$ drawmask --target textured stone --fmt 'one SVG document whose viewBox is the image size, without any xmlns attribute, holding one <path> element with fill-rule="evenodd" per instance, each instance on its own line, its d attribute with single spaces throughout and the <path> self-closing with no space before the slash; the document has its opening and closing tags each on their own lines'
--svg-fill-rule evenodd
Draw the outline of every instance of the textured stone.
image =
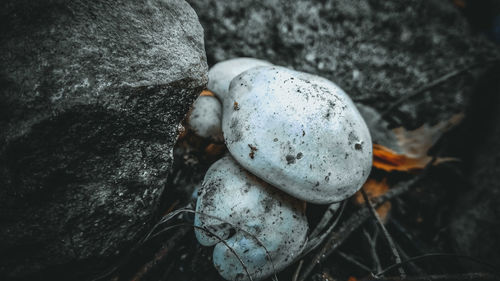
<svg viewBox="0 0 500 281">
<path fill-rule="evenodd" d="M 250 1 L 188 0 L 197 12 L 205 31 L 207 56 L 210 65 L 234 57 L 253 57 L 267 60 L 272 63 L 323 76 L 337 84 L 356 101 L 371 105 L 381 112 L 385 112 L 397 100 L 449 73 L 466 68 L 471 70 L 462 72 L 412 99 L 407 100 L 387 117 L 392 126 L 418 127 L 424 123 L 435 123 L 440 120 L 446 120 L 453 114 L 464 109 L 478 75 L 486 68 L 484 62 L 498 55 L 498 50 L 484 38 L 474 35 L 467 23 L 450 1 L 433 0 L 387 1 L 365 0 L 360 1 L 342 0 L 311 1 L 307 0 L 288 1 L 272 0 Z"/>
<path fill-rule="evenodd" d="M 192 102 L 207 83 L 207 70 L 202 29 L 193 10 L 182 0 L 134 1 L 7 1 L 0 3 L 0 117 L 0 259 L 0 277 L 26 277 L 36 273 L 38 278 L 51 277 L 66 279 L 62 272 L 71 273 L 71 280 L 83 279 L 107 266 L 143 234 L 156 210 L 172 160 L 172 149 L 178 133 L 178 125 Z"/>
</svg>

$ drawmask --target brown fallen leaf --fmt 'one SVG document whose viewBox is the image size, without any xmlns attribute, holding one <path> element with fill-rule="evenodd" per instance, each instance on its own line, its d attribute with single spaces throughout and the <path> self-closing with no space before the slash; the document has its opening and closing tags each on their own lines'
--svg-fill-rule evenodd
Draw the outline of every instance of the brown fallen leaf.
<svg viewBox="0 0 500 281">
<path fill-rule="evenodd" d="M 453 116 L 448 120 L 440 122 L 433 126 L 425 124 L 415 130 L 409 131 L 401 127 L 392 130 L 393 137 L 396 141 L 391 143 L 399 152 L 380 144 L 373 143 L 373 167 L 389 172 L 392 171 L 401 171 L 406 172 L 424 169 L 434 158 L 427 155 L 429 150 L 439 139 L 442 135 L 452 127 L 458 124 L 463 118 L 463 114 L 458 114 Z M 370 199 L 380 196 L 386 193 L 390 188 L 386 179 L 379 181 L 369 178 L 363 186 L 364 189 Z M 377 212 L 384 223 L 386 222 L 391 208 L 390 202 L 387 202 L 376 209 Z M 361 193 L 357 192 L 354 197 L 354 202 L 360 205 L 365 203 Z M 449 161 L 455 161 L 458 159 L 452 158 L 438 158 L 434 160 L 433 165 Z"/>
<path fill-rule="evenodd" d="M 392 131 L 397 141 L 398 149 L 401 153 L 396 152 L 389 148 L 379 144 L 373 144 L 373 167 L 387 171 L 409 171 L 423 169 L 426 165 L 432 161 L 433 157 L 427 155 L 429 150 L 439 139 L 442 135 L 452 127 L 458 124 L 463 118 L 463 114 L 458 114 L 453 116 L 448 120 L 440 122 L 433 126 L 425 124 L 417 129 L 409 131 L 402 127 L 393 129 Z M 457 158 L 436 158 L 434 165 L 450 161 L 457 161 Z"/>
<path fill-rule="evenodd" d="M 409 171 L 420 170 L 426 167 L 426 165 L 432 161 L 433 157 L 427 155 L 418 157 L 410 157 L 406 155 L 397 153 L 390 149 L 381 145 L 373 144 L 373 167 L 386 171 Z M 453 161 L 459 161 L 455 158 L 437 158 L 434 163 L 434 165 L 446 162 Z"/>
<path fill-rule="evenodd" d="M 426 156 L 429 150 L 442 136 L 446 132 L 458 124 L 463 120 L 464 115 L 462 114 L 456 114 L 450 117 L 450 119 L 442 121 L 432 126 L 425 124 L 414 130 L 407 130 L 402 127 L 396 128 L 392 130 L 397 140 L 397 142 L 402 151 L 406 156 L 414 158 L 420 158 Z"/>
</svg>

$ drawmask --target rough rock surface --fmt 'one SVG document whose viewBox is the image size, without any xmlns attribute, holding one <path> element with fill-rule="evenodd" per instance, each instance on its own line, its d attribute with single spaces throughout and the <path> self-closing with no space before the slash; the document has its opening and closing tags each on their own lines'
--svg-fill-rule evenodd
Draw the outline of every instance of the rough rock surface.
<svg viewBox="0 0 500 281">
<path fill-rule="evenodd" d="M 172 149 L 178 133 L 178 125 L 192 102 L 207 83 L 207 66 L 204 50 L 203 31 L 192 8 L 183 0 L 133 1 L 14 1 L 7 0 L 0 5 L 0 195 L 0 279 L 7 280 L 11 278 L 76 280 L 86 278 L 107 266 L 143 234 L 156 210 L 172 160 Z"/>
<path fill-rule="evenodd" d="M 449 118 L 452 114 L 464 109 L 477 77 L 485 68 L 485 62 L 499 53 L 486 39 L 474 35 L 465 20 L 449 1 L 432 0 L 390 1 L 365 0 L 361 1 L 339 0 L 313 1 L 304 0 L 292 1 L 269 0 L 255 1 L 188 0 L 196 11 L 205 30 L 207 57 L 210 64 L 235 57 L 248 56 L 267 60 L 274 64 L 286 66 L 325 77 L 337 84 L 356 101 L 371 105 L 381 112 L 385 112 L 395 101 L 429 84 L 443 76 L 458 71 L 457 75 L 418 95 L 419 98 L 409 99 L 389 114 L 388 120 L 393 126 L 402 125 L 411 129 L 419 126 L 426 122 L 432 123 Z M 462 68 L 471 70 L 461 72 Z"/>
</svg>

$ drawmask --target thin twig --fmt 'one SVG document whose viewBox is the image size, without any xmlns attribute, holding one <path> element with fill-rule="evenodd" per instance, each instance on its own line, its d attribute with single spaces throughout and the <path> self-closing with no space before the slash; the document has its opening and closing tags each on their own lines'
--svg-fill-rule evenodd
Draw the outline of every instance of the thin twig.
<svg viewBox="0 0 500 281">
<path fill-rule="evenodd" d="M 132 247 L 127 256 L 126 256 L 120 261 L 115 265 L 109 268 L 109 269 L 98 276 L 92 279 L 92 281 L 102 280 L 115 272 L 129 259 L 130 255 L 136 251 L 147 242 L 165 231 L 170 229 L 182 225 L 169 226 L 156 232 L 158 228 L 163 224 L 168 222 L 176 216 L 183 213 L 192 213 L 208 217 L 228 224 L 242 232 L 248 235 L 253 239 L 265 250 L 266 254 L 270 261 L 273 269 L 274 273 L 273 279 L 277 280 L 276 271 L 275 267 L 274 262 L 268 250 L 260 240 L 253 234 L 240 227 L 222 219 L 212 215 L 201 213 L 189 208 L 190 204 L 189 204 L 183 208 L 171 211 L 171 212 L 163 216 L 158 223 L 156 223 L 148 233 L 133 247 Z M 195 228 L 201 228 L 190 224 L 186 224 Z M 227 246 L 227 244 L 223 239 L 219 242 L 221 242 Z M 219 240 L 215 234 L 214 233 L 214 237 Z M 243 263 L 244 270 L 247 271 L 245 267 Z M 248 274 L 248 275 L 252 281 L 252 277 Z M 239 256 L 235 256 L 239 259 L 240 260 Z M 235 250 L 229 249 L 233 252 Z M 205 228 L 204 231 L 208 231 Z"/>
<path fill-rule="evenodd" d="M 239 262 L 242 266 L 250 281 L 253 281 L 253 279 L 248 270 L 248 269 L 245 264 L 241 258 L 236 252 L 224 239 L 213 232 L 203 227 L 201 227 L 193 225 L 188 225 L 208 233 L 211 236 L 215 237 L 218 241 L 223 243 L 231 252 L 238 260 Z"/>
<path fill-rule="evenodd" d="M 489 268 L 491 271 L 498 275 L 500 275 L 495 266 L 485 262 L 481 260 L 471 256 L 457 254 L 449 253 L 429 253 L 427 254 L 421 255 L 413 257 L 399 263 L 394 264 L 384 269 L 383 271 L 376 274 L 375 277 L 379 277 L 382 275 L 395 268 L 397 268 L 404 264 L 415 261 L 428 258 L 431 257 L 450 257 L 466 259 Z"/>
<path fill-rule="evenodd" d="M 191 213 L 206 217 L 225 223 L 247 235 L 257 242 L 257 244 L 265 250 L 267 256 L 271 263 L 271 266 L 273 270 L 273 279 L 277 280 L 277 274 L 274 262 L 270 253 L 263 243 L 253 234 L 246 230 L 230 222 L 215 216 L 207 214 L 190 209 L 180 209 L 173 211 L 166 216 L 161 219 L 159 223 L 156 224 L 153 228 L 148 234 L 143 241 L 147 241 L 157 234 L 152 235 L 158 226 L 169 221 L 172 218 L 179 214 L 184 212 Z M 192 226 L 195 227 L 197 226 Z"/>
<path fill-rule="evenodd" d="M 159 222 L 155 224 L 147 235 L 136 243 L 128 252 L 124 257 L 120 259 L 117 263 L 110 267 L 106 270 L 90 280 L 95 281 L 107 279 L 119 269 L 127 262 L 128 262 L 131 257 L 140 247 L 144 245 L 147 241 L 151 233 L 160 225 L 161 219 L 160 222 Z M 172 218 L 175 214 L 169 214 L 167 213 L 162 219 L 166 217 L 172 216 Z M 175 211 L 171 212 L 175 213 Z"/>
<path fill-rule="evenodd" d="M 498 281 L 500 278 L 500 276 L 489 273 L 475 272 L 476 273 L 453 274 L 425 275 L 427 276 L 410 276 L 405 278 L 397 277 L 393 277 L 377 278 L 371 277 L 367 279 L 363 279 L 363 281 L 449 281 Z"/>
<path fill-rule="evenodd" d="M 295 271 L 293 276 L 292 281 L 297 281 L 297 279 L 300 273 L 300 271 L 302 267 L 304 260 L 300 260 L 300 261 Z"/>
<path fill-rule="evenodd" d="M 411 269 L 415 272 L 420 275 L 423 275 L 427 273 L 423 270 L 423 269 L 419 267 L 413 262 L 409 262 L 408 264 Z M 406 253 L 403 248 L 399 245 L 396 245 L 399 253 L 404 260 L 408 260 L 410 258 Z"/>
<path fill-rule="evenodd" d="M 356 265 L 362 269 L 368 272 L 372 272 L 372 270 L 367 266 L 360 262 L 354 258 L 340 251 L 336 252 L 343 258 L 348 261 Z"/>
<path fill-rule="evenodd" d="M 383 118 L 387 116 L 390 113 L 398 106 L 407 100 L 412 98 L 431 89 L 436 86 L 469 70 L 473 67 L 469 66 L 462 69 L 457 70 L 450 73 L 448 73 L 442 76 L 428 84 L 423 86 L 424 87 L 419 88 L 400 98 L 389 106 L 380 116 Z"/>
<path fill-rule="evenodd" d="M 379 228 L 377 228 L 376 227 L 375 232 L 373 239 L 368 232 L 364 228 L 363 231 L 365 237 L 370 245 L 371 250 L 371 254 L 374 264 L 375 264 L 376 272 L 378 272 L 382 271 L 382 268 L 379 257 L 376 251 L 376 245 L 379 232 Z"/>
<path fill-rule="evenodd" d="M 323 230 L 334 215 L 341 205 L 341 203 L 340 202 L 336 202 L 329 205 L 329 206 L 323 215 L 320 221 L 315 228 L 311 233 L 311 234 L 308 236 L 312 238 L 318 236 L 321 231 Z"/>
<path fill-rule="evenodd" d="M 384 118 L 390 113 L 397 107 L 405 101 L 412 98 L 433 88 L 445 82 L 470 70 L 479 66 L 483 66 L 485 63 L 476 63 L 454 71 L 446 74 L 440 77 L 428 84 L 421 87 L 402 97 L 390 105 L 380 116 L 380 118 Z M 499 60 L 497 58 L 492 60 L 486 61 L 486 63 L 496 62 Z"/>
<path fill-rule="evenodd" d="M 181 230 L 170 237 L 155 254 L 153 259 L 142 266 L 140 270 L 135 274 L 131 281 L 138 281 L 142 279 L 152 268 L 162 260 L 163 260 L 167 257 L 168 253 L 172 252 L 176 245 L 178 245 L 178 241 L 184 237 L 189 230 L 189 228 L 181 228 Z M 176 227 L 182 225 L 175 225 Z"/>
<path fill-rule="evenodd" d="M 364 208 L 359 210 L 355 213 L 340 227 L 338 231 L 332 232 L 330 236 L 318 253 L 316 254 L 305 268 L 301 276 L 298 280 L 303 281 L 307 278 L 317 264 L 328 257 L 333 251 L 332 249 L 335 249 L 339 246 L 349 237 L 351 233 L 364 223 L 369 217 L 369 213 L 367 209 Z"/>
<path fill-rule="evenodd" d="M 396 248 L 395 243 L 380 218 L 375 208 L 368 197 L 364 189 L 365 188 L 361 188 L 361 192 L 365 201 L 366 205 L 368 208 L 371 214 L 375 219 L 383 234 L 387 241 L 390 248 L 395 259 L 396 263 L 401 263 L 401 258 Z M 401 277 L 403 280 L 406 275 L 406 273 L 402 267 L 398 268 Z"/>
<path fill-rule="evenodd" d="M 250 281 L 254 281 L 250 273 L 249 272 L 247 267 L 241 258 L 231 246 L 221 237 L 215 233 L 211 231 L 206 228 L 190 224 L 191 223 L 180 223 L 182 224 L 178 224 L 165 228 L 167 230 L 178 227 L 185 226 L 192 227 L 207 233 L 211 236 L 216 238 L 219 242 L 223 243 L 228 249 L 237 259 L 243 268 L 246 274 Z M 147 264 L 145 268 L 147 270 L 144 272 L 139 272 L 142 274 L 138 274 L 138 279 L 134 278 L 133 280 L 140 280 L 144 274 L 148 269 L 149 269 Z M 164 232 L 164 230 L 161 231 Z"/>
<path fill-rule="evenodd" d="M 331 255 L 338 247 L 344 243 L 346 239 L 370 217 L 370 213 L 367 208 L 361 208 L 353 214 L 342 224 L 338 230 L 332 233 L 318 253 L 313 257 L 311 261 L 306 267 L 298 280 L 303 281 L 308 277 L 316 265 Z M 406 192 L 418 181 L 424 176 L 422 175 L 413 178 L 405 182 L 401 182 L 384 194 L 373 199 L 372 203 L 377 207 L 385 202 Z"/>
<path fill-rule="evenodd" d="M 422 241 L 417 237 L 416 237 L 410 233 L 406 227 L 399 222 L 396 218 L 392 217 L 391 217 L 389 222 L 393 225 L 395 229 L 399 231 L 405 238 L 406 236 L 406 240 L 411 243 L 413 247 L 417 250 L 419 254 L 424 254 L 422 253 L 428 252 L 429 247 Z"/>
<path fill-rule="evenodd" d="M 336 218 L 331 224 L 327 230 L 322 234 L 318 236 L 312 238 L 305 246 L 300 255 L 301 258 L 310 252 L 315 249 L 328 237 L 338 223 L 340 219 L 341 218 L 346 205 L 346 201 L 344 201 L 338 214 Z"/>
</svg>

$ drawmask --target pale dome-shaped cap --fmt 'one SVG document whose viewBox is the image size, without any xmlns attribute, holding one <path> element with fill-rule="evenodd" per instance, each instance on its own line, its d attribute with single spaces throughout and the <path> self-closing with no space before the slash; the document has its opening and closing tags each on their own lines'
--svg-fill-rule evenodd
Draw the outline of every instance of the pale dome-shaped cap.
<svg viewBox="0 0 500 281">
<path fill-rule="evenodd" d="M 208 83 L 207 88 L 214 93 L 222 102 L 227 95 L 230 83 L 232 79 L 241 73 L 245 71 L 254 67 L 261 66 L 268 66 L 273 65 L 269 62 L 263 60 L 252 58 L 240 57 L 242 58 L 235 58 L 223 61 L 216 64 L 209 70 L 208 75 Z"/>
<path fill-rule="evenodd" d="M 196 237 L 201 244 L 207 246 L 215 245 L 213 256 L 214 265 L 222 276 L 228 280 L 248 280 L 246 273 L 241 263 L 231 250 L 216 237 L 222 238 L 242 260 L 254 280 L 259 280 L 265 278 L 282 269 L 294 261 L 304 247 L 308 226 L 307 220 L 305 216 L 305 203 L 300 201 L 273 187 L 247 172 L 228 155 L 214 163 L 207 172 L 199 192 L 195 214 Z M 213 232 L 215 237 L 198 228 L 203 228 Z"/>
<path fill-rule="evenodd" d="M 226 144 L 232 156 L 245 168 L 260 178 L 295 197 L 312 203 L 325 204 L 343 200 L 354 194 L 366 180 L 370 172 L 372 164 L 372 142 L 368 128 L 352 101 L 337 85 L 321 77 L 276 66 L 253 68 L 244 72 L 232 80 L 228 97 L 224 100 L 222 126 Z"/>
<path fill-rule="evenodd" d="M 220 101 L 216 97 L 207 95 L 202 95 L 197 98 L 193 104 L 188 120 L 189 127 L 198 135 L 202 137 L 211 139 L 220 143 L 223 139 L 221 127 L 221 120 L 222 110 Z"/>
</svg>

